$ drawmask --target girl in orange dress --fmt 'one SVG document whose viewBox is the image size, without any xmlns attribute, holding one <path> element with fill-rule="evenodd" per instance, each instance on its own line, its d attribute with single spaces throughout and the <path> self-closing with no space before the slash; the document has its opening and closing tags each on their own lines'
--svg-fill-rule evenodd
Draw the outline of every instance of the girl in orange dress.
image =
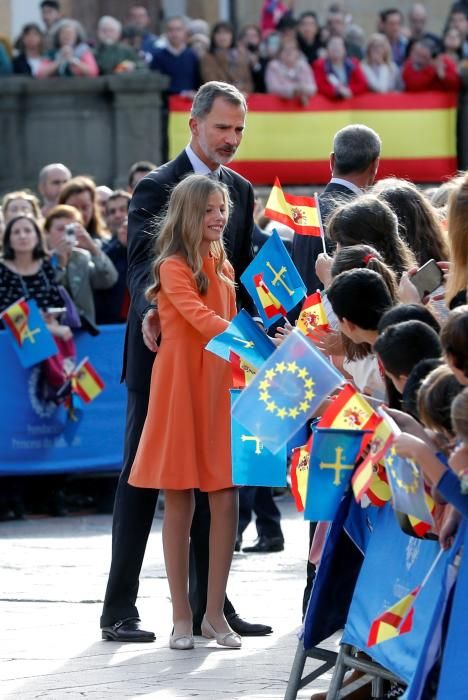
<svg viewBox="0 0 468 700">
<path fill-rule="evenodd" d="M 193 649 L 192 616 L 188 595 L 189 535 L 194 509 L 194 488 L 208 492 L 211 516 L 209 547 L 209 570 L 206 613 L 202 623 L 202 636 L 215 639 L 221 646 L 241 647 L 241 638 L 231 630 L 223 614 L 226 587 L 236 535 L 238 514 L 237 491 L 232 485 L 230 437 L 230 398 L 231 374 L 229 364 L 203 349 L 209 340 L 226 329 L 236 312 L 233 269 L 227 260 L 222 241 L 222 234 L 229 215 L 229 194 L 222 184 L 202 175 L 191 175 L 180 182 L 173 190 L 156 244 L 156 258 L 153 269 L 153 283 L 147 291 L 147 299 L 158 304 L 161 326 L 161 345 L 153 366 L 148 413 L 129 480 L 134 487 L 165 489 L 165 508 L 163 530 L 163 547 L 173 609 L 173 630 L 168 644 L 175 649 Z"/>
</svg>

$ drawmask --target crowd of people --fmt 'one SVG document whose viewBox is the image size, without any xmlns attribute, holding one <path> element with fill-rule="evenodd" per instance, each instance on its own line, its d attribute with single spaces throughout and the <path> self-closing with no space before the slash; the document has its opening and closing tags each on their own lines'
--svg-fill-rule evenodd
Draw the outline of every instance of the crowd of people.
<svg viewBox="0 0 468 700">
<path fill-rule="evenodd" d="M 332 3 L 322 19 L 311 9 L 296 15 L 293 1 L 264 0 L 258 24 L 247 24 L 237 31 L 228 21 L 221 21 L 210 27 L 207 21 L 180 16 L 168 18 L 159 37 L 152 32 L 150 16 L 144 5 L 132 4 L 123 22 L 112 16 L 101 16 L 90 38 L 76 19 L 63 16 L 59 0 L 43 0 L 40 4 L 44 27 L 34 23 L 25 24 L 12 46 L 6 37 L 0 37 L 0 74 L 19 74 L 41 79 L 53 77 L 93 77 L 118 73 L 157 71 L 169 77 L 168 94 L 192 97 L 202 83 L 213 80 L 229 82 L 245 93 L 268 93 L 306 105 L 312 95 L 320 94 L 332 99 L 341 99 L 368 92 L 385 93 L 396 91 L 457 90 L 468 71 L 468 8 L 465 2 L 456 2 L 451 8 L 444 27 L 436 34 L 427 29 L 429 18 L 424 3 L 413 3 L 406 17 L 394 6 L 377 12 L 375 32 L 369 35 L 355 22 L 342 3 Z"/>
</svg>

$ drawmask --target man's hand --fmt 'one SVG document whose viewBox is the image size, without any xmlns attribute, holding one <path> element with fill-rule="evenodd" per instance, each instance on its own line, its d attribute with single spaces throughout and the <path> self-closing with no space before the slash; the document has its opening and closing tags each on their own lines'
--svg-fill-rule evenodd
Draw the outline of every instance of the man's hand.
<svg viewBox="0 0 468 700">
<path fill-rule="evenodd" d="M 159 313 L 157 309 L 150 309 L 145 315 L 142 322 L 142 333 L 144 342 L 148 349 L 155 353 L 159 350 L 158 339 L 161 332 Z"/>
</svg>

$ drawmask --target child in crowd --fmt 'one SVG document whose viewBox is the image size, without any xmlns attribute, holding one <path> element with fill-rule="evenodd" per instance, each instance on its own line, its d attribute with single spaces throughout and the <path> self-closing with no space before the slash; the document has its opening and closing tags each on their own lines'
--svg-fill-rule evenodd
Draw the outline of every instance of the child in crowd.
<svg viewBox="0 0 468 700">
<path fill-rule="evenodd" d="M 190 175 L 173 189 L 166 216 L 162 222 L 156 246 L 157 255 L 153 268 L 153 283 L 147 291 L 148 301 L 158 304 L 161 322 L 162 342 L 153 370 L 148 413 L 129 480 L 131 486 L 165 489 L 165 508 L 163 532 L 164 553 L 173 609 L 173 629 L 169 642 L 171 649 L 193 649 L 192 616 L 188 595 L 189 537 L 194 507 L 194 488 L 208 492 L 211 516 L 208 590 L 206 612 L 201 626 L 203 636 L 216 639 L 219 645 L 234 648 L 241 647 L 241 638 L 231 630 L 223 614 L 226 587 L 237 531 L 237 493 L 232 484 L 230 444 L 230 367 L 223 360 L 203 350 L 210 338 L 226 330 L 236 311 L 233 269 L 227 260 L 221 237 L 229 215 L 229 194 L 221 183 L 200 175 Z"/>
</svg>

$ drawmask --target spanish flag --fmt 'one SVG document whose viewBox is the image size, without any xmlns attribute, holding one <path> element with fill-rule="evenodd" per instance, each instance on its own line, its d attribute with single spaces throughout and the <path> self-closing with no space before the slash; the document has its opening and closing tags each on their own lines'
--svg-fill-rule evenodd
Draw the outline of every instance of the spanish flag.
<svg viewBox="0 0 468 700">
<path fill-rule="evenodd" d="M 72 383 L 72 390 L 86 403 L 88 403 L 95 399 L 102 391 L 104 387 L 104 383 L 90 362 L 88 358 L 85 358 L 75 369 L 71 375 Z"/>
<path fill-rule="evenodd" d="M 370 436 L 363 436 L 369 446 L 369 450 L 363 461 L 352 477 L 352 487 L 356 500 L 360 501 L 365 494 L 374 505 L 383 506 L 391 497 L 391 492 L 385 468 L 380 462 L 383 456 L 391 446 L 394 440 L 394 434 L 386 421 L 375 413 L 371 407 L 367 404 L 372 412 L 366 423 L 367 427 L 375 430 Z"/>
<path fill-rule="evenodd" d="M 267 318 L 272 318 L 279 314 L 286 317 L 286 310 L 270 290 L 264 281 L 262 274 L 256 274 L 253 279 L 258 298 L 261 305 Z"/>
<path fill-rule="evenodd" d="M 413 605 L 416 597 L 422 586 L 418 586 L 376 618 L 372 622 L 367 643 L 368 648 L 411 631 L 413 625 L 414 609 Z"/>
<path fill-rule="evenodd" d="M 29 329 L 29 307 L 27 302 L 24 297 L 22 297 L 7 308 L 0 316 L 8 329 L 19 346 L 22 346 L 24 341 L 28 337 Z"/>
<path fill-rule="evenodd" d="M 365 494 L 372 504 L 378 507 L 382 507 L 390 500 L 392 495 L 385 467 L 382 463 L 379 463 L 373 466 L 373 473 L 368 487 Z"/>
<path fill-rule="evenodd" d="M 323 428 L 329 427 L 339 429 L 375 430 L 382 420 L 367 401 L 363 397 L 352 385 L 346 384 L 340 391 L 324 413 L 317 426 Z"/>
<path fill-rule="evenodd" d="M 230 361 L 232 369 L 233 388 L 243 388 L 249 384 L 257 372 L 256 368 L 252 364 L 241 358 L 236 352 L 230 351 Z"/>
<path fill-rule="evenodd" d="M 431 524 L 412 516 L 398 511 L 396 514 L 401 530 L 410 536 L 421 539 L 435 539 L 436 535 L 432 533 L 429 534 L 432 528 Z M 428 509 L 433 519 L 436 511 L 436 505 L 426 486 L 425 488 L 425 498 Z"/>
<path fill-rule="evenodd" d="M 290 469 L 291 491 L 294 498 L 296 507 L 299 513 L 304 511 L 306 499 L 309 469 L 311 443 L 312 437 L 306 444 L 293 450 Z"/>
<path fill-rule="evenodd" d="M 328 319 L 323 305 L 320 290 L 308 296 L 305 300 L 297 322 L 297 327 L 304 335 L 308 336 L 310 332 L 316 329 L 323 330 L 328 330 L 329 326 Z"/>
<path fill-rule="evenodd" d="M 298 196 L 283 193 L 282 189 L 278 178 L 276 177 L 265 208 L 265 216 L 291 227 L 297 234 L 311 236 L 315 236 L 319 237 L 321 233 L 318 209 L 318 203 L 314 197 Z"/>
</svg>

